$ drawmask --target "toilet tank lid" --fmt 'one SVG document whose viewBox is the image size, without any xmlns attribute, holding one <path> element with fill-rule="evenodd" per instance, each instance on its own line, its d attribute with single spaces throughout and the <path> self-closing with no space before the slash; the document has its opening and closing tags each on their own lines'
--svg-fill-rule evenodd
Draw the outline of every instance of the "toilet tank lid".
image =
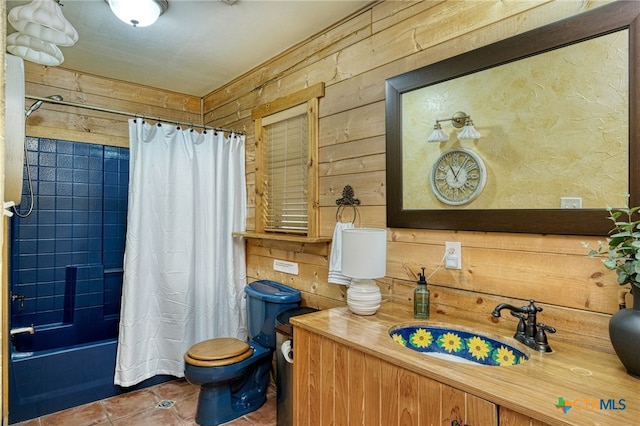
<svg viewBox="0 0 640 426">
<path fill-rule="evenodd" d="M 250 296 L 273 303 L 293 303 L 301 301 L 301 293 L 297 290 L 280 283 L 268 280 L 253 281 L 245 287 L 245 293 Z"/>
</svg>

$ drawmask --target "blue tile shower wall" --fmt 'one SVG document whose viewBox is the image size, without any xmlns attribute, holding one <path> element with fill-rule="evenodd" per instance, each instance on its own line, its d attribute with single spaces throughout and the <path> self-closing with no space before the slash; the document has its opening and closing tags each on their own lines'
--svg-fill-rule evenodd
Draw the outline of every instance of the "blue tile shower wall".
<svg viewBox="0 0 640 426">
<path fill-rule="evenodd" d="M 69 328 L 68 335 L 78 337 L 81 343 L 95 339 L 115 337 L 120 306 L 123 260 L 126 226 L 129 156 L 129 149 L 122 148 L 39 138 L 27 138 L 27 148 L 35 200 L 33 213 L 25 218 L 13 217 L 11 223 L 11 294 L 24 296 L 24 301 L 18 300 L 11 301 L 11 327 L 29 326 Z M 23 197 L 19 210 L 24 213 L 29 205 L 29 192 L 25 173 Z"/>
</svg>

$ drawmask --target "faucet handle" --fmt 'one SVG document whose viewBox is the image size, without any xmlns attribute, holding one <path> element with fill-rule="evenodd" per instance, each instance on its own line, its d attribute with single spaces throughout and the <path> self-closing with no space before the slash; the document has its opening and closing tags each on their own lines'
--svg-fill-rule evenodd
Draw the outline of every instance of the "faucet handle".
<svg viewBox="0 0 640 426">
<path fill-rule="evenodd" d="M 536 323 L 538 328 L 535 336 L 534 343 L 534 348 L 541 352 L 551 352 L 552 350 L 549 345 L 545 331 L 547 331 L 550 333 L 555 333 L 556 329 L 543 323 Z"/>
<path fill-rule="evenodd" d="M 556 331 L 556 329 L 554 327 L 547 325 L 543 323 L 537 323 L 537 327 L 550 333 L 555 333 Z"/>
</svg>

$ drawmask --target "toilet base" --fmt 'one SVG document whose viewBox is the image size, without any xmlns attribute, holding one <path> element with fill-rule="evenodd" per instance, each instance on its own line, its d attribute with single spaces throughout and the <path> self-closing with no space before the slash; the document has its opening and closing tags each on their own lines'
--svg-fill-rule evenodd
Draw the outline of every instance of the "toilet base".
<svg viewBox="0 0 640 426">
<path fill-rule="evenodd" d="M 197 367 L 189 365 L 185 369 L 185 376 L 191 383 L 201 385 L 195 421 L 202 426 L 215 426 L 227 422 L 254 411 L 261 407 L 266 402 L 266 393 L 269 383 L 272 360 L 272 351 L 249 342 L 255 351 L 251 358 L 229 366 L 209 368 Z M 210 379 L 214 379 L 214 382 L 206 382 Z M 216 370 L 215 374 L 212 370 Z"/>
</svg>

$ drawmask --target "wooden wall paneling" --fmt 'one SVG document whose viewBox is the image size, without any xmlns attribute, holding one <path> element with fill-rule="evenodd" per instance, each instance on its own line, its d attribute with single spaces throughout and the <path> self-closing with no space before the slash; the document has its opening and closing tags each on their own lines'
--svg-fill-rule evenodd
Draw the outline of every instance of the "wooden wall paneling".
<svg viewBox="0 0 640 426">
<path fill-rule="evenodd" d="M 436 245 L 394 242 L 389 244 L 387 259 L 387 276 L 403 279 L 412 279 L 421 266 L 426 266 L 432 283 L 445 285 L 461 289 L 501 295 L 508 297 L 527 300 L 532 298 L 542 303 L 558 303 L 559 297 L 563 306 L 598 312 L 612 313 L 617 310 L 616 296 L 620 286 L 613 281 L 615 274 L 609 274 L 608 280 L 590 280 L 588 275 L 577 276 L 575 270 L 565 268 L 569 262 L 580 270 L 589 270 L 595 261 L 585 255 L 577 256 L 561 256 L 556 253 L 528 252 L 523 250 L 508 253 L 501 250 L 480 249 L 462 244 L 462 270 L 454 270 L 439 268 L 444 252 L 444 243 Z M 408 276 L 407 271 L 413 272 Z"/>
<path fill-rule="evenodd" d="M 295 395 L 295 401 L 293 405 L 293 421 L 295 425 L 304 426 L 302 425 L 313 426 L 310 422 L 309 411 L 311 394 L 310 396 L 309 385 L 310 375 L 306 374 L 309 370 L 309 352 L 303 348 L 310 348 L 311 333 L 296 327 L 294 330 L 294 337 L 293 341 L 296 358 L 293 364 L 294 375 L 293 378 L 293 395 Z"/>
<path fill-rule="evenodd" d="M 320 410 L 319 424 L 328 425 L 333 424 L 334 416 L 335 394 L 335 367 L 334 363 L 335 355 L 335 343 L 329 339 L 323 338 L 319 349 L 320 355 L 320 363 L 322 370 L 321 382 L 322 384 L 319 397 L 321 401 Z"/>
<path fill-rule="evenodd" d="M 364 413 L 365 377 L 366 373 L 365 368 L 365 357 L 364 353 L 353 349 L 349 349 L 349 375 L 348 420 L 348 424 L 357 425 L 364 424 Z"/>
<path fill-rule="evenodd" d="M 353 173 L 353 169 L 336 165 L 336 163 L 361 157 L 377 156 L 385 154 L 385 138 L 382 134 L 374 137 L 352 141 L 340 144 L 323 147 L 319 148 L 320 176 L 328 176 L 338 174 L 349 174 Z M 364 171 L 379 170 L 379 166 L 375 167 L 370 166 Z M 382 164 L 382 170 L 384 170 L 384 164 Z"/>
<path fill-rule="evenodd" d="M 382 396 L 384 394 L 384 403 L 381 408 L 381 420 L 380 425 L 395 426 L 399 425 L 398 419 L 399 407 L 398 397 L 399 393 L 399 385 L 398 368 L 388 362 L 382 361 L 381 364 L 381 381 L 382 385 L 380 391 Z"/>
<path fill-rule="evenodd" d="M 422 402 L 420 399 L 419 386 L 420 377 L 414 373 L 404 369 L 399 369 L 398 377 L 399 395 L 399 399 L 401 402 L 398 407 L 399 411 L 399 424 L 402 426 L 420 426 L 419 419 L 419 407 Z"/>
<path fill-rule="evenodd" d="M 401 23 L 410 18 L 425 11 L 440 5 L 447 0 L 433 0 L 424 2 L 398 2 L 390 1 L 382 2 L 373 9 L 372 14 L 372 31 L 376 33 L 394 25 Z"/>
<path fill-rule="evenodd" d="M 497 426 L 498 424 L 498 407 L 494 404 L 481 398 L 476 397 L 467 393 L 466 398 L 466 410 L 465 415 L 466 417 L 465 422 L 470 425 Z"/>
<path fill-rule="evenodd" d="M 386 157 L 384 153 L 372 155 L 367 155 L 326 163 L 320 163 L 320 175 L 325 177 L 330 176 L 350 175 L 357 171 L 361 173 L 372 171 L 384 171 L 384 166 Z"/>
<path fill-rule="evenodd" d="M 293 275 L 273 270 L 273 259 L 254 256 L 247 256 L 247 275 L 260 280 L 264 279 L 276 281 L 304 292 L 311 293 L 315 295 L 337 299 L 341 297 L 342 295 L 339 285 L 330 285 L 326 283 L 328 272 L 327 268 L 317 268 L 301 263 L 299 265 L 299 275 Z"/>
<path fill-rule="evenodd" d="M 354 17 L 336 25 L 319 35 L 300 43 L 220 88 L 204 96 L 204 112 L 208 120 L 214 120 L 220 117 L 215 109 L 220 105 L 236 104 L 257 105 L 283 95 L 263 93 L 262 89 L 275 81 L 283 75 L 290 74 L 302 68 L 313 67 L 320 58 L 328 57 L 350 45 L 370 36 L 371 11 L 363 11 Z M 261 88 L 259 91 L 246 91 L 247 87 Z"/>
<path fill-rule="evenodd" d="M 392 76 L 602 5 L 608 2 L 572 2 L 544 1 L 527 3 L 496 1 L 464 5 L 454 2 L 382 2 L 374 6 L 369 17 L 358 16 L 358 21 L 349 24 L 359 35 L 331 34 L 332 41 L 313 39 L 314 46 L 325 50 L 316 52 L 305 42 L 206 97 L 205 104 L 212 124 L 220 116 L 221 123 L 249 123 L 248 138 L 252 136 L 252 122 L 247 112 L 256 105 L 319 81 L 326 81 L 326 92 L 320 103 L 320 236 L 331 236 L 335 225 L 335 199 L 340 197 L 342 189 L 348 182 L 365 201 L 359 208 L 361 226 L 386 227 L 384 171 L 377 166 L 384 151 L 366 144 L 370 141 L 380 147 L 384 146 L 384 80 Z M 607 272 L 597 259 L 588 259 L 578 237 L 391 229 L 388 250 L 387 278 L 378 282 L 389 297 L 410 303 L 415 272 L 423 265 L 432 270 L 441 262 L 444 241 L 460 241 L 463 246 L 463 271 L 440 270 L 432 278 L 431 283 L 441 288 L 438 308 L 454 315 L 469 317 L 488 308 L 491 303 L 507 300 L 520 301 L 533 297 L 545 306 L 544 316 L 562 327 L 575 327 L 578 321 L 562 320 L 562 315 L 583 319 L 595 335 L 582 338 L 604 348 L 607 336 L 601 333 L 606 314 L 615 309 L 617 287 L 614 274 Z M 344 303 L 344 291 L 317 290 L 328 286 L 323 280 L 327 270 L 312 268 L 318 280 L 304 283 L 306 301 L 315 299 L 316 303 L 330 305 L 334 296 L 338 305 Z M 271 265 L 260 257 L 248 258 L 250 271 L 260 276 L 272 276 Z M 577 340 L 582 328 L 560 331 L 550 338 Z M 360 38 L 368 24 L 373 36 Z M 495 326 L 509 328 L 511 324 L 502 319 Z M 461 7 L 454 24 L 450 17 Z M 277 258 L 265 253 L 264 259 Z M 378 180 L 370 174 L 380 172 Z"/>
<path fill-rule="evenodd" d="M 532 3 L 493 1 L 495 2 L 448 2 L 439 4 L 432 8 L 423 11 L 400 22 L 373 33 L 371 37 L 344 50 L 340 54 L 341 70 L 348 75 L 357 75 L 382 65 L 427 49 L 432 46 L 454 39 L 472 31 L 484 27 L 489 22 L 495 22 L 512 15 L 516 15 L 524 12 L 531 7 Z M 455 16 L 455 22 L 448 18 Z"/>
<path fill-rule="evenodd" d="M 424 377 L 419 377 L 419 382 L 418 386 L 419 392 L 419 410 L 418 425 L 437 425 L 441 424 L 442 392 L 442 384 L 434 380 Z"/>
<path fill-rule="evenodd" d="M 327 84 L 326 96 L 322 100 L 320 113 L 322 117 L 358 107 L 385 99 L 385 80 L 396 75 L 437 62 L 467 51 L 472 47 L 477 48 L 505 38 L 505 33 L 512 35 L 567 17 L 593 5 L 582 6 L 575 2 L 563 2 L 571 5 L 553 3 L 547 7 L 541 6 L 527 12 L 527 19 L 523 21 L 521 15 L 508 16 L 497 22 L 488 23 L 483 27 L 435 45 L 421 46 L 421 50 L 388 63 L 381 64 L 360 74 L 350 73 L 349 78 L 336 82 Z M 385 16 L 383 10 L 403 3 L 386 1 L 374 8 L 374 16 Z M 406 2 L 413 5 L 403 11 L 408 16 L 415 16 L 414 9 L 420 5 L 436 6 L 436 2 Z M 389 19 L 401 21 L 406 18 L 402 15 L 390 15 Z M 378 21 L 374 18 L 374 27 Z M 375 57 L 381 57 L 377 51 Z"/>
<path fill-rule="evenodd" d="M 345 185 L 348 184 L 354 189 L 355 197 L 360 199 L 361 203 L 357 209 L 367 206 L 384 206 L 386 198 L 386 177 L 384 171 L 372 171 L 370 172 L 360 173 L 345 175 L 324 177 L 320 178 L 319 198 L 321 206 L 336 206 L 335 200 L 341 197 L 342 191 Z M 334 215 L 334 224 L 335 222 L 335 213 Z"/>
<path fill-rule="evenodd" d="M 467 423 L 466 418 L 466 398 L 467 394 L 464 392 L 446 385 L 442 385 L 442 410 L 441 425 L 451 425 L 453 420 L 457 420 L 461 423 Z"/>
<path fill-rule="evenodd" d="M 141 85 L 106 78 L 69 70 L 59 67 L 49 67 L 25 62 L 25 78 L 27 82 L 40 84 L 47 86 L 66 89 L 70 92 L 79 92 L 74 95 L 79 96 L 84 93 L 88 93 L 127 102 L 136 103 L 143 102 L 152 105 L 157 105 L 170 110 L 189 111 L 201 111 L 201 97 L 192 96 Z M 78 97 L 78 101 L 83 99 Z"/>
<path fill-rule="evenodd" d="M 349 424 L 350 395 L 350 384 L 351 380 L 350 373 L 350 351 L 345 345 L 336 345 L 334 350 L 335 352 L 335 368 L 334 375 L 335 391 L 337 395 L 346 396 L 335 399 L 334 412 L 334 425 L 345 425 Z"/>
<path fill-rule="evenodd" d="M 385 127 L 384 116 L 385 118 L 385 107 L 384 102 L 378 102 L 329 116 L 320 118 L 320 147 L 324 147 L 329 145 L 384 135 Z"/>
<path fill-rule="evenodd" d="M 65 101 L 84 105 L 99 106 L 110 109 L 178 120 L 198 124 L 202 122 L 199 106 L 195 105 L 197 97 L 185 95 L 172 95 L 172 99 L 163 101 L 157 101 L 158 96 L 150 98 L 138 98 L 134 100 L 126 100 L 116 97 L 120 92 L 124 92 L 130 87 L 125 83 L 120 83 L 119 90 L 115 90 L 107 96 L 90 92 L 83 92 L 62 88 L 47 86 L 27 81 L 26 94 L 31 95 L 45 97 L 55 94 L 62 95 Z M 47 107 L 80 114 L 89 114 L 99 116 L 106 116 L 110 118 L 126 121 L 129 117 L 110 114 L 98 111 L 53 104 L 46 104 Z M 24 103 L 29 104 L 34 100 L 26 99 Z"/>
<path fill-rule="evenodd" d="M 309 409 L 309 417 L 312 423 L 317 419 L 322 419 L 321 414 L 321 404 L 318 403 L 323 395 L 323 370 L 324 366 L 322 362 L 322 342 L 323 338 L 312 332 L 307 345 L 309 357 L 307 369 L 303 374 L 308 374 L 309 390 L 309 397 L 311 402 Z"/>
<path fill-rule="evenodd" d="M 527 416 L 504 407 L 499 407 L 499 426 L 546 426 L 547 424 L 537 420 L 531 418 Z"/>
<path fill-rule="evenodd" d="M 364 391 L 364 425 L 381 425 L 381 409 L 386 403 L 389 397 L 388 395 L 381 395 L 382 382 L 381 371 L 381 367 L 382 361 L 378 358 L 365 354 L 365 364 Z"/>
<path fill-rule="evenodd" d="M 365 227 L 386 228 L 386 206 L 367 206 L 360 205 L 358 208 L 358 218 L 355 223 L 359 227 Z M 335 218 L 337 206 L 328 207 L 320 207 L 320 236 L 332 236 L 335 226 L 336 220 Z M 336 192 L 336 198 L 340 198 L 342 187 L 338 188 L 338 184 L 331 190 Z M 345 215 L 349 215 L 347 220 L 351 220 L 351 213 L 345 211 Z M 350 182 L 346 180 L 340 184 L 346 184 Z M 356 189 L 356 198 L 358 193 Z"/>
<path fill-rule="evenodd" d="M 65 101 L 110 109 L 190 122 L 197 124 L 202 123 L 201 110 L 201 101 L 199 97 L 191 96 L 71 71 L 56 67 L 47 67 L 25 62 L 26 94 L 45 97 L 55 94 L 62 95 Z M 128 141 L 128 116 L 63 105 L 46 104 L 27 120 L 27 135 L 32 136 L 127 147 Z M 25 99 L 25 105 L 29 106 L 33 100 Z"/>
<path fill-rule="evenodd" d="M 238 111 L 248 111 L 255 106 L 271 99 L 264 92 L 269 89 L 269 84 L 278 90 L 287 90 L 284 82 L 276 77 L 284 75 L 292 69 L 285 66 L 273 66 L 268 62 L 204 97 L 205 123 L 211 123 L 219 120 L 234 114 L 238 120 Z M 444 46 L 440 56 L 422 50 L 403 57 L 397 60 L 410 59 L 407 64 L 389 73 L 376 81 L 383 86 L 383 79 L 432 62 L 421 60 L 412 63 L 411 59 L 417 56 L 439 60 L 468 50 L 470 44 L 476 47 L 504 38 L 506 29 L 515 29 L 521 32 L 548 23 L 593 7 L 591 4 L 585 5 L 569 2 L 572 6 L 554 4 L 545 9 L 538 7 L 527 13 L 540 15 L 524 21 L 518 15 L 508 18 L 502 17 L 498 28 L 486 29 L 497 24 L 491 23 L 472 33 L 459 35 L 454 41 L 459 42 L 457 46 Z M 295 56 L 294 50 L 313 55 L 315 51 L 306 44 L 302 44 L 273 59 L 285 61 L 287 56 Z M 374 25 L 382 20 L 386 9 L 392 2 L 382 2 L 373 8 Z M 330 78 L 322 80 L 329 85 L 333 82 L 359 77 L 358 73 L 346 72 L 341 68 L 335 72 L 341 76 L 341 80 Z M 307 67 L 323 69 L 327 67 L 327 62 L 310 63 Z M 219 116 L 212 115 L 212 109 L 222 110 L 227 107 L 231 108 Z M 344 48 L 340 52 L 340 63 L 342 67 L 348 62 L 344 58 Z M 365 72 L 378 69 L 382 64 L 377 63 Z M 281 91 L 270 95 L 273 100 L 280 95 Z M 380 52 L 376 52 L 375 57 L 384 59 Z M 394 22 L 402 29 L 403 23 Z M 344 30 L 339 25 L 334 31 Z M 438 48 L 446 43 L 439 43 L 434 48 Z M 325 33 L 319 36 L 326 41 Z M 491 36 L 483 41 L 484 34 Z M 254 96 L 254 98 L 242 98 L 242 96 Z M 357 57 L 360 51 L 350 56 Z M 350 94 L 354 91 L 341 91 Z M 382 91 L 379 100 L 384 98 Z M 400 21 L 404 21 L 404 15 L 402 15 Z M 385 37 L 393 37 L 392 33 Z M 406 15 L 413 16 L 414 12 Z M 335 62 L 335 55 L 331 59 Z M 422 4 L 430 2 L 418 2 Z M 398 18 L 394 15 L 390 18 Z M 384 28 L 389 27 L 385 23 Z M 359 42 L 364 43 L 366 39 Z"/>
</svg>

